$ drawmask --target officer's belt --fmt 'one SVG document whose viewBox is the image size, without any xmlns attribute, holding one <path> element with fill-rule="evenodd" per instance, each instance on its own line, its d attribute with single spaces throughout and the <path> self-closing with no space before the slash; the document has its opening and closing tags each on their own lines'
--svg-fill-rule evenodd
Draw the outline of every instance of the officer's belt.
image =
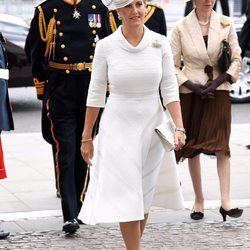
<svg viewBox="0 0 250 250">
<path fill-rule="evenodd" d="M 92 66 L 92 63 L 88 63 L 84 62 L 68 64 L 58 63 L 50 61 L 49 60 L 48 65 L 49 67 L 57 69 L 66 70 L 76 71 L 91 70 Z"/>
<path fill-rule="evenodd" d="M 7 69 L 0 69 L 0 79 L 8 80 L 9 78 L 9 70 Z"/>
</svg>

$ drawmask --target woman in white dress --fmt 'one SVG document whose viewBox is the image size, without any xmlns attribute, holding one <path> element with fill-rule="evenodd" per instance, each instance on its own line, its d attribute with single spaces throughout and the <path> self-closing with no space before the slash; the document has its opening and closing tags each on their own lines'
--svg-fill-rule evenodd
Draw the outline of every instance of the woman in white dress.
<svg viewBox="0 0 250 250">
<path fill-rule="evenodd" d="M 140 241 L 154 195 L 162 164 L 166 156 L 170 161 L 174 162 L 174 153 L 172 152 L 167 155 L 155 131 L 155 127 L 162 123 L 166 118 L 160 101 L 159 92 L 160 87 L 164 105 L 168 110 L 176 126 L 175 136 L 176 150 L 180 149 L 185 144 L 185 131 L 183 126 L 179 101 L 178 88 L 170 46 L 166 37 L 149 30 L 144 25 L 144 18 L 146 11 L 144 0 L 102 0 L 109 9 L 116 9 L 122 24 L 113 34 L 97 43 L 93 64 L 93 68 L 87 101 L 87 109 L 82 141 L 81 152 L 84 159 L 90 165 L 90 181 L 88 189 L 79 218 L 88 224 L 119 222 L 122 235 L 127 249 L 140 249 Z M 91 137 L 94 124 L 100 107 L 105 107 L 100 123 L 99 132 L 93 144 Z M 170 178 L 165 180 L 166 184 L 171 186 L 172 190 L 180 190 L 175 166 L 169 173 Z M 174 205 L 175 201 L 180 202 L 175 207 L 181 208 L 180 192 L 176 192 L 170 205 Z M 106 87 L 109 81 L 110 94 L 106 102 Z"/>
</svg>

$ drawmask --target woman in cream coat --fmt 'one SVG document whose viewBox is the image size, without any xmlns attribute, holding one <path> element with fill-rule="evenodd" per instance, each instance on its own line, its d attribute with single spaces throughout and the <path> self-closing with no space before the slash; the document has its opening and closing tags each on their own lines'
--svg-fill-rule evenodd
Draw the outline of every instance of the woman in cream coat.
<svg viewBox="0 0 250 250">
<path fill-rule="evenodd" d="M 241 66 L 240 48 L 238 44 L 237 37 L 233 24 L 230 18 L 218 14 L 212 9 L 216 0 L 194 0 L 195 8 L 189 15 L 182 20 L 178 22 L 172 30 L 171 43 L 177 78 L 179 86 L 183 120 L 187 135 L 186 145 L 180 151 L 176 152 L 177 163 L 178 162 L 188 157 L 189 169 L 193 184 L 195 196 L 195 200 L 191 216 L 192 219 L 202 219 L 204 215 L 204 199 L 202 189 L 202 185 L 200 167 L 200 153 L 211 155 L 216 155 L 219 180 L 220 181 L 221 203 L 220 212 L 224 220 L 226 220 L 226 216 L 237 217 L 241 216 L 243 209 L 233 208 L 230 197 L 230 152 L 229 143 L 231 120 L 231 106 L 229 92 L 231 88 L 231 84 L 235 82 L 239 73 Z M 224 39 L 228 42 L 231 48 L 231 63 L 228 69 L 223 74 L 219 69 L 218 62 L 221 52 L 222 42 Z"/>
</svg>

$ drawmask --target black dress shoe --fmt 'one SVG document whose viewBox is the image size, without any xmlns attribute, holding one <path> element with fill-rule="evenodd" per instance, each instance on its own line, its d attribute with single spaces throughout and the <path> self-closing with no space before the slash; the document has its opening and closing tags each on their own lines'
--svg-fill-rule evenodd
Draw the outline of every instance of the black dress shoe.
<svg viewBox="0 0 250 250">
<path fill-rule="evenodd" d="M 9 236 L 9 232 L 5 232 L 1 230 L 0 233 L 0 239 L 4 239 Z"/>
<path fill-rule="evenodd" d="M 204 213 L 203 212 L 199 212 L 193 211 L 190 215 L 191 219 L 195 220 L 199 220 L 203 219 L 204 215 Z"/>
<path fill-rule="evenodd" d="M 72 219 L 70 220 L 65 222 L 62 229 L 65 233 L 72 234 L 73 234 L 80 228 L 79 224 L 76 219 Z"/>
</svg>

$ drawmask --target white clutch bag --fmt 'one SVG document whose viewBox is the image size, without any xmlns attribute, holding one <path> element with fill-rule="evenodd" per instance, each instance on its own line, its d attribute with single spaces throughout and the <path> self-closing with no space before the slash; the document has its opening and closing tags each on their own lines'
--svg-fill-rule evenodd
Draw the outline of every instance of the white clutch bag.
<svg viewBox="0 0 250 250">
<path fill-rule="evenodd" d="M 155 132 L 158 134 L 161 141 L 166 151 L 170 151 L 174 149 L 175 147 L 174 139 L 175 125 L 171 118 L 168 121 L 164 122 L 155 128 Z"/>
</svg>

